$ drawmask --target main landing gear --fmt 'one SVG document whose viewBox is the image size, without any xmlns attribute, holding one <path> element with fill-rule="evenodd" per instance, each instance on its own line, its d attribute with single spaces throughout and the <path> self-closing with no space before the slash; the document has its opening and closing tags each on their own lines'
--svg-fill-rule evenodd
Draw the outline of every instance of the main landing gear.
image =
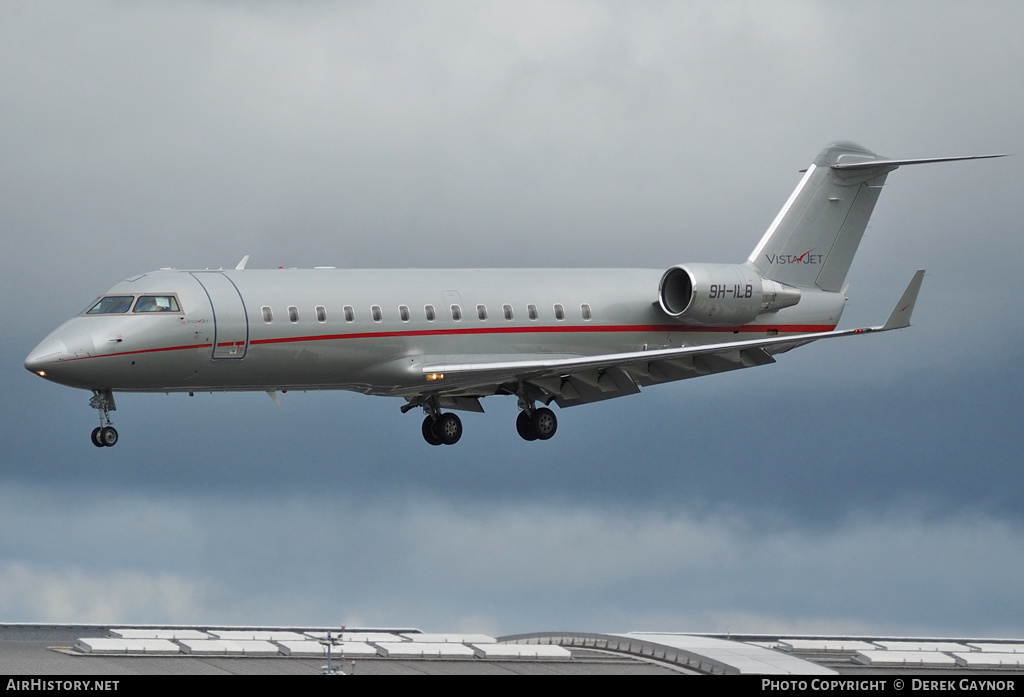
<svg viewBox="0 0 1024 697">
<path fill-rule="evenodd" d="M 463 430 L 461 419 L 455 414 L 449 413 L 427 414 L 422 424 L 422 434 L 426 442 L 431 445 L 453 445 L 461 438 Z"/>
<path fill-rule="evenodd" d="M 94 390 L 94 396 L 90 398 L 90 407 L 99 410 L 99 418 L 100 426 L 92 430 L 91 439 L 94 445 L 98 447 L 111 447 L 117 444 L 118 434 L 109 416 L 109 412 L 116 410 L 113 396 L 111 390 Z"/>
<path fill-rule="evenodd" d="M 449 412 L 441 412 L 437 398 L 429 398 L 424 401 L 411 402 L 401 408 L 403 413 L 420 406 L 426 414 L 423 420 L 421 430 L 424 440 L 431 445 L 452 445 L 459 441 L 463 432 L 462 420 L 456 414 Z M 554 412 L 549 408 L 535 406 L 534 401 L 521 394 L 519 402 L 520 412 L 516 421 L 516 429 L 521 438 L 528 441 L 547 440 L 554 436 L 557 429 L 557 419 Z"/>
<path fill-rule="evenodd" d="M 525 409 L 519 413 L 516 422 L 516 429 L 521 438 L 528 441 L 550 439 L 555 433 L 557 429 L 557 419 L 553 411 L 545 407 L 530 409 Z"/>
<path fill-rule="evenodd" d="M 453 445 L 461 438 L 463 430 L 461 419 L 455 414 L 441 412 L 438 397 L 430 397 L 422 401 L 411 402 L 401 408 L 403 414 L 419 405 L 426 414 L 421 429 L 424 440 L 431 445 Z"/>
</svg>

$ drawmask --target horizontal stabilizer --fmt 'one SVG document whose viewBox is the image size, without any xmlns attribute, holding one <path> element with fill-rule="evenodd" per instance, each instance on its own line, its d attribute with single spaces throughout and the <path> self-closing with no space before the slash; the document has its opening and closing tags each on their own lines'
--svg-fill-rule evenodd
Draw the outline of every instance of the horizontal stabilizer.
<svg viewBox="0 0 1024 697">
<path fill-rule="evenodd" d="M 887 320 L 880 330 L 886 330 L 902 328 L 909 326 L 911 317 L 921 286 L 925 272 L 924 270 L 918 270 L 914 276 Z"/>
<path fill-rule="evenodd" d="M 842 162 L 831 165 L 832 170 L 854 170 L 884 167 L 895 169 L 900 166 L 928 163 L 997 158 L 1008 156 L 1005 154 L 992 154 L 977 156 L 959 156 L 928 158 L 908 159 L 880 159 L 855 162 Z"/>
</svg>

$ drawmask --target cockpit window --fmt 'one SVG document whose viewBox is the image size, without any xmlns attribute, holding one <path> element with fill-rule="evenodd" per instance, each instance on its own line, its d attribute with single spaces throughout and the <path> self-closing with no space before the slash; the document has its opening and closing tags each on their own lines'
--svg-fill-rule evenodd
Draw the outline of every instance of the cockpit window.
<svg viewBox="0 0 1024 697">
<path fill-rule="evenodd" d="M 175 297 L 171 295 L 157 295 L 155 296 L 140 296 L 134 308 L 134 312 L 180 312 L 178 303 Z"/>
<path fill-rule="evenodd" d="M 129 295 L 127 296 L 109 296 L 100 298 L 85 314 L 103 314 L 126 313 L 131 306 L 134 296 Z"/>
</svg>

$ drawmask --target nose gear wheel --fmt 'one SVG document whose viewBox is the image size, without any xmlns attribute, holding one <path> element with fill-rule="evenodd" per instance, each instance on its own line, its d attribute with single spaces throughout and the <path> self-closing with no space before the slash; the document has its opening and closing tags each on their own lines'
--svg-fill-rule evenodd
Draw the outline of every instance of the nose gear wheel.
<svg viewBox="0 0 1024 697">
<path fill-rule="evenodd" d="M 90 406 L 98 410 L 100 425 L 91 432 L 91 442 L 98 447 L 113 447 L 118 442 L 118 434 L 109 416 L 109 412 L 116 410 L 113 396 L 111 390 L 94 390 L 94 394 L 90 399 Z"/>
</svg>

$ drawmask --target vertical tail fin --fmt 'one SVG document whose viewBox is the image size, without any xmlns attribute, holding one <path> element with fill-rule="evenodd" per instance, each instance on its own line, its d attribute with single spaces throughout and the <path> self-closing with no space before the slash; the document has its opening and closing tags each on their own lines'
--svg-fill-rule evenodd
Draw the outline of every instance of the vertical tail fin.
<svg viewBox="0 0 1024 697">
<path fill-rule="evenodd" d="M 899 166 L 862 147 L 848 142 L 835 142 L 822 150 L 747 260 L 762 276 L 786 284 L 838 292 L 841 288 L 888 173 Z M 836 169 L 834 165 L 857 164 L 856 169 Z"/>
<path fill-rule="evenodd" d="M 904 159 L 896 160 L 881 157 L 859 145 L 840 141 L 831 144 L 821 151 L 747 260 L 746 264 L 757 270 L 764 278 L 799 287 L 815 287 L 837 293 L 842 286 L 888 173 L 904 165 L 1006 157 L 1002 154 Z"/>
</svg>

